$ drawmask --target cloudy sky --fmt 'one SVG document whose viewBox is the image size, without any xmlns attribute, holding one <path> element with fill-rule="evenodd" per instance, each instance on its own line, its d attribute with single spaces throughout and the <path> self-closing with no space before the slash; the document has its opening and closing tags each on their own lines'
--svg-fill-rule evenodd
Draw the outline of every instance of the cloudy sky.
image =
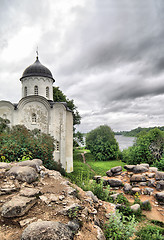
<svg viewBox="0 0 164 240">
<path fill-rule="evenodd" d="M 39 58 L 41 63 L 50 69 L 56 81 L 54 86 L 59 86 L 69 99 L 73 99 L 82 117 L 81 125 L 77 128 L 84 133 L 102 124 L 108 124 L 114 131 L 125 130 L 129 130 L 137 127 L 164 126 L 164 0 L 66 0 L 0 0 L 0 94 L 0 100 L 8 100 L 14 103 L 19 101 L 21 97 L 21 84 L 19 80 L 25 68 L 35 61 L 36 53 L 36 47 L 39 46 Z"/>
</svg>

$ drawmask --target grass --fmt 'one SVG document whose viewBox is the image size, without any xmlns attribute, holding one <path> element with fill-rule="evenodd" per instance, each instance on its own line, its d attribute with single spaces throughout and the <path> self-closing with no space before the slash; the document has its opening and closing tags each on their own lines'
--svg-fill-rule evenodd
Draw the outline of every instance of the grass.
<svg viewBox="0 0 164 240">
<path fill-rule="evenodd" d="M 86 161 L 96 173 L 96 175 L 106 176 L 106 172 L 113 167 L 118 166 L 122 166 L 122 167 L 126 164 L 119 160 L 111 161 L 96 161 L 94 160 L 94 156 L 90 153 L 86 153 L 85 155 Z"/>
</svg>

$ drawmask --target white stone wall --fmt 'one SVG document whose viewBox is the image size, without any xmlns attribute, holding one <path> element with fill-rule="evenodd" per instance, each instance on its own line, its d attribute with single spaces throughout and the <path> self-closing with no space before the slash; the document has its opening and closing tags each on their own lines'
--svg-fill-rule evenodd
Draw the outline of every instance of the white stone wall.
<svg viewBox="0 0 164 240">
<path fill-rule="evenodd" d="M 34 91 L 34 87 L 37 86 L 38 86 L 38 95 L 41 96 L 45 97 L 48 100 L 53 100 L 53 80 L 51 78 L 45 77 L 26 77 L 22 79 L 21 78 L 22 86 L 22 98 L 25 97 L 25 87 L 27 87 L 27 96 L 34 95 L 35 95 Z M 49 97 L 46 96 L 46 87 L 50 88 L 49 89 Z"/>
</svg>

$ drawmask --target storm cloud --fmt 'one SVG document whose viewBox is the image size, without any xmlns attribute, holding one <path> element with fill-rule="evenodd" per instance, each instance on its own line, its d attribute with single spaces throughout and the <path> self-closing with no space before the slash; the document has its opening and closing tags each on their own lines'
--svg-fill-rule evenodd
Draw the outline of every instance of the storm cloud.
<svg viewBox="0 0 164 240">
<path fill-rule="evenodd" d="M 1 33 L 0 45 L 1 52 L 0 59 L 0 81 L 1 85 L 0 98 L 4 100 L 8 100 L 12 102 L 18 102 L 21 97 L 21 85 L 19 80 L 25 68 L 35 61 L 35 55 L 36 47 L 39 46 L 39 58 L 42 64 L 48 67 L 56 80 L 55 86 L 59 86 L 69 99 L 73 99 L 82 117 L 82 122 L 78 129 L 84 133 L 102 124 L 108 124 L 114 130 L 129 130 L 139 126 L 143 127 L 163 125 L 164 113 L 163 107 L 164 99 L 164 31 L 163 27 L 164 21 L 164 4 L 163 0 L 124 0 L 102 0 L 104 1 L 94 0 L 89 1 L 85 0 L 78 1 L 74 0 L 67 1 L 65 0 L 49 0 L 45 1 L 41 0 L 25 0 L 21 1 L 15 0 L 9 1 L 1 0 L 0 28 L 0 35 Z"/>
</svg>

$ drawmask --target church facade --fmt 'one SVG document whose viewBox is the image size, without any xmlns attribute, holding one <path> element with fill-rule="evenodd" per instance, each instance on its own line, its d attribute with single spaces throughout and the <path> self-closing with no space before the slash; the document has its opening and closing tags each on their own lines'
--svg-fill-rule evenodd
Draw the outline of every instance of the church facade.
<svg viewBox="0 0 164 240">
<path fill-rule="evenodd" d="M 10 124 L 11 126 L 20 124 L 25 125 L 28 129 L 32 130 L 36 128 L 47 134 L 49 134 L 54 137 L 55 143 L 54 160 L 61 163 L 64 168 L 67 172 L 73 172 L 73 117 L 72 113 L 68 108 L 66 103 L 56 102 L 53 101 L 53 84 L 55 81 L 49 69 L 42 65 L 37 57 L 35 62 L 31 65 L 25 69 L 21 78 L 20 79 L 22 86 L 22 97 L 18 103 L 19 104 L 14 104 L 8 101 L 0 101 L 0 117 L 5 118 L 10 120 Z"/>
</svg>

